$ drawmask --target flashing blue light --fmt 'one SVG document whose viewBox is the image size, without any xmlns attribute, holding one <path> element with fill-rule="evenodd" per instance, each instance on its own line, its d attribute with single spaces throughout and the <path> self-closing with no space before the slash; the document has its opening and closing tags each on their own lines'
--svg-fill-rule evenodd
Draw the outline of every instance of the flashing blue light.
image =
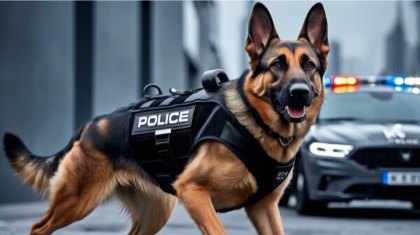
<svg viewBox="0 0 420 235">
<path fill-rule="evenodd" d="M 395 91 L 399 91 L 399 92 L 404 90 L 402 86 L 396 86 L 394 87 Z"/>
<path fill-rule="evenodd" d="M 405 82 L 405 81 L 404 77 L 400 76 L 390 76 L 386 78 L 385 83 L 385 84 L 393 86 L 401 86 L 408 85 Z"/>
<path fill-rule="evenodd" d="M 324 86 L 327 87 L 331 87 L 332 85 L 332 81 L 331 77 L 324 77 L 323 80 Z"/>
<path fill-rule="evenodd" d="M 403 88 L 416 87 L 420 87 L 420 77 L 412 77 L 394 76 L 390 76 L 386 78 L 385 83 L 386 85 L 395 86 L 399 86 Z"/>
<path fill-rule="evenodd" d="M 382 174 L 382 181 L 384 185 L 388 185 L 388 172 L 386 171 L 385 170 Z"/>
<path fill-rule="evenodd" d="M 410 86 L 420 86 L 420 77 L 406 77 L 404 80 L 404 84 Z"/>
<path fill-rule="evenodd" d="M 404 79 L 401 77 L 395 77 L 394 80 L 394 84 L 398 86 L 400 86 L 404 84 Z"/>
</svg>

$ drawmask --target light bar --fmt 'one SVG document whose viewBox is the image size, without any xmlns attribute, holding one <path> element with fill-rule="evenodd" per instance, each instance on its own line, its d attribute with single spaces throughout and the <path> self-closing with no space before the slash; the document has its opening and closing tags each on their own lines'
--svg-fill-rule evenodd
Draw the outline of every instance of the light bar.
<svg viewBox="0 0 420 235">
<path fill-rule="evenodd" d="M 362 83 L 365 84 L 383 84 L 392 86 L 415 87 L 420 87 L 420 77 L 408 76 L 397 75 L 391 76 L 362 76 L 362 78 L 355 76 L 348 76 L 337 75 L 333 76 L 327 76 L 323 78 L 324 86 L 329 87 L 357 86 Z"/>
<path fill-rule="evenodd" d="M 420 86 L 420 77 L 412 77 L 394 76 L 389 76 L 385 81 L 386 84 L 394 86 Z"/>
<path fill-rule="evenodd" d="M 333 76 L 332 81 L 332 85 L 335 86 L 355 86 L 359 84 L 360 80 L 358 77 L 352 76 Z"/>
<path fill-rule="evenodd" d="M 420 77 L 407 77 L 405 78 L 404 79 L 404 84 L 408 85 L 409 86 L 420 86 Z"/>
</svg>

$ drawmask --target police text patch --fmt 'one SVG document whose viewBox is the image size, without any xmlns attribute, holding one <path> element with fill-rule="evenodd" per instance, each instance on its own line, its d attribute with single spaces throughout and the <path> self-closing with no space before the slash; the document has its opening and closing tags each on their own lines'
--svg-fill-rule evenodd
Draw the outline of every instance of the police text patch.
<svg viewBox="0 0 420 235">
<path fill-rule="evenodd" d="M 157 130 L 162 129 L 170 128 L 172 129 L 187 128 L 191 127 L 194 110 L 194 106 L 188 106 L 186 107 L 180 107 L 176 108 L 164 109 L 150 111 L 140 112 L 135 114 L 134 121 L 132 125 L 132 135 L 140 134 Z"/>
</svg>

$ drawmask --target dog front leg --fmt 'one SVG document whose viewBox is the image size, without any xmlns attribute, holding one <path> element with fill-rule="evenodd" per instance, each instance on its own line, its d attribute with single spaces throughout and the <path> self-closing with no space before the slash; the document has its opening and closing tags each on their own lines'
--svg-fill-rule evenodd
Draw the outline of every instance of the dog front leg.
<svg viewBox="0 0 420 235">
<path fill-rule="evenodd" d="M 207 189 L 199 186 L 194 183 L 187 184 L 177 183 L 176 188 L 178 196 L 183 203 L 188 212 L 200 229 L 203 234 L 210 235 L 221 235 L 226 234 L 225 230 L 222 223 L 217 215 L 216 211 L 215 211 L 211 201 L 210 195 Z"/>
<path fill-rule="evenodd" d="M 257 231 L 259 235 L 283 235 L 285 234 L 283 229 L 282 224 L 280 213 L 278 206 L 278 200 L 274 199 L 273 201 L 270 197 L 262 200 L 253 205 L 246 208 L 246 211 L 248 216 L 252 222 Z"/>
</svg>

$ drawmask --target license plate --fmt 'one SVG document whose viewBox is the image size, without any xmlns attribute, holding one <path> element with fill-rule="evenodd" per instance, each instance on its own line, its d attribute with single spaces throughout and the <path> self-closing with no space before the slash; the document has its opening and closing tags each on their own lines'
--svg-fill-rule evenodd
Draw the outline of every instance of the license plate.
<svg viewBox="0 0 420 235">
<path fill-rule="evenodd" d="M 420 185 L 420 172 L 392 172 L 385 171 L 382 175 L 382 181 L 384 185 Z"/>
</svg>

